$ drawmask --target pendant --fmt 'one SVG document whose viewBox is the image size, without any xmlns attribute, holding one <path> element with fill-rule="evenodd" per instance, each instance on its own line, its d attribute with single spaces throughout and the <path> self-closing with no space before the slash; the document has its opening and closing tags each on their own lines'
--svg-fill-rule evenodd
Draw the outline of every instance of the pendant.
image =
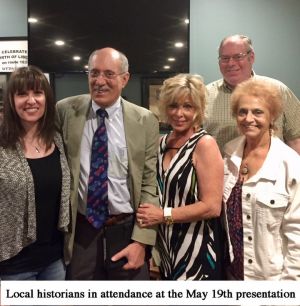
<svg viewBox="0 0 300 306">
<path fill-rule="evenodd" d="M 249 169 L 248 169 L 247 165 L 246 165 L 242 167 L 241 170 L 241 174 L 244 175 L 248 174 L 249 173 Z"/>
</svg>

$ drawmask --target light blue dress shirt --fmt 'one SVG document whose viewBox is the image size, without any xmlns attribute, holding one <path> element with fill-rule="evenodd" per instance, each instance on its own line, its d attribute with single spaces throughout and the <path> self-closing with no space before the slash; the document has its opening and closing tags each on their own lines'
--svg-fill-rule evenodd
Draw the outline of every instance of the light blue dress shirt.
<svg viewBox="0 0 300 306">
<path fill-rule="evenodd" d="M 109 211 L 109 215 L 116 215 L 122 213 L 132 213 L 133 209 L 130 203 L 130 195 L 128 185 L 128 157 L 123 118 L 123 114 L 121 102 L 121 97 L 114 104 L 106 109 L 108 116 L 105 121 L 108 137 L 108 155 L 109 159 L 108 166 L 108 189 Z M 80 164 L 80 170 L 78 210 L 81 214 L 86 215 L 86 208 L 88 181 L 90 169 L 91 149 L 93 136 L 98 126 L 99 122 L 96 112 L 100 107 L 92 100 L 92 106 L 90 110 L 88 118 L 85 124 L 81 143 Z"/>
</svg>

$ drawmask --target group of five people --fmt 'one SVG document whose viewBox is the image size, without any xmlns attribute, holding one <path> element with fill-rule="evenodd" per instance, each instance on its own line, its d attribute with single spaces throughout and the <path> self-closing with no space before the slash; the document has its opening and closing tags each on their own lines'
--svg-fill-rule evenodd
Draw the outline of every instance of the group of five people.
<svg viewBox="0 0 300 306">
<path fill-rule="evenodd" d="M 50 86 L 42 72 L 34 66 L 18 69 L 10 75 L 4 100 L 4 112 L 0 132 L 0 236 L 0 278 L 4 280 L 13 279 L 64 279 L 81 280 L 149 280 L 149 258 L 153 255 L 159 262 L 161 279 L 174 280 L 181 279 L 186 280 L 259 279 L 263 280 L 300 279 L 300 156 L 300 127 L 299 123 L 300 103 L 290 90 L 279 81 L 257 75 L 253 72 L 254 52 L 250 38 L 242 35 L 225 37 L 219 48 L 219 64 L 223 79 L 205 86 L 199 75 L 180 74 L 165 80 L 160 92 L 160 107 L 165 120 L 173 130 L 160 138 L 157 118 L 148 110 L 125 100 L 121 94 L 129 79 L 129 67 L 126 55 L 112 48 L 105 48 L 92 52 L 88 65 L 89 94 L 66 98 L 55 104 Z M 102 191 L 97 197 L 97 204 L 90 204 L 95 188 L 95 175 L 106 179 L 99 184 Z M 94 148 L 99 143 L 100 164 L 95 173 Z M 99 215 L 102 223 L 93 222 Z"/>
</svg>

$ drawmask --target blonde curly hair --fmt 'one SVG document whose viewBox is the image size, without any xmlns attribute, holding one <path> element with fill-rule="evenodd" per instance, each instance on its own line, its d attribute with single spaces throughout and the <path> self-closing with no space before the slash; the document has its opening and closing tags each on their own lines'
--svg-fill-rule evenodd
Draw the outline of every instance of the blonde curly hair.
<svg viewBox="0 0 300 306">
<path fill-rule="evenodd" d="M 265 80 L 257 80 L 253 78 L 245 81 L 239 84 L 235 89 L 232 94 L 231 99 L 231 108 L 233 117 L 237 117 L 240 99 L 244 96 L 250 96 L 255 97 L 262 103 L 266 105 L 274 121 L 281 115 L 283 107 L 282 98 L 280 90 L 278 87 Z M 272 122 L 270 128 L 275 130 L 277 126 L 274 126 L 274 122 Z"/>
<path fill-rule="evenodd" d="M 190 74 L 179 74 L 175 76 L 170 78 L 169 78 L 164 81 L 162 86 L 160 90 L 159 102 L 160 110 L 162 116 L 164 120 L 168 121 L 167 111 L 167 107 L 173 102 L 182 98 L 188 97 L 192 101 L 190 101 L 195 109 L 195 114 L 193 120 L 193 124 L 195 129 L 197 129 L 201 126 L 203 121 L 205 118 L 206 94 L 206 88 L 200 75 Z"/>
</svg>

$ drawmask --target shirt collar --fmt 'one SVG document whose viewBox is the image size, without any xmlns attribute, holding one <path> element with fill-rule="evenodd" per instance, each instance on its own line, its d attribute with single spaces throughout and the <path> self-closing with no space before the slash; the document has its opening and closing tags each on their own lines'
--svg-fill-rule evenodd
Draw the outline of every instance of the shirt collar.
<svg viewBox="0 0 300 306">
<path fill-rule="evenodd" d="M 106 110 L 108 114 L 108 118 L 111 119 L 114 117 L 119 110 L 121 106 L 121 97 L 119 97 L 116 101 L 115 103 L 114 103 L 110 106 L 104 109 Z M 101 108 L 101 107 L 92 100 L 92 108 L 94 117 L 98 116 L 96 114 L 97 110 Z"/>
<path fill-rule="evenodd" d="M 231 93 L 233 93 L 231 92 L 235 89 L 231 87 L 233 86 L 230 86 L 223 78 L 221 84 L 220 82 L 220 87 L 222 87 L 224 91 L 224 92 Z M 255 75 L 255 73 L 252 69 L 251 73 L 251 77 L 254 77 Z"/>
</svg>

